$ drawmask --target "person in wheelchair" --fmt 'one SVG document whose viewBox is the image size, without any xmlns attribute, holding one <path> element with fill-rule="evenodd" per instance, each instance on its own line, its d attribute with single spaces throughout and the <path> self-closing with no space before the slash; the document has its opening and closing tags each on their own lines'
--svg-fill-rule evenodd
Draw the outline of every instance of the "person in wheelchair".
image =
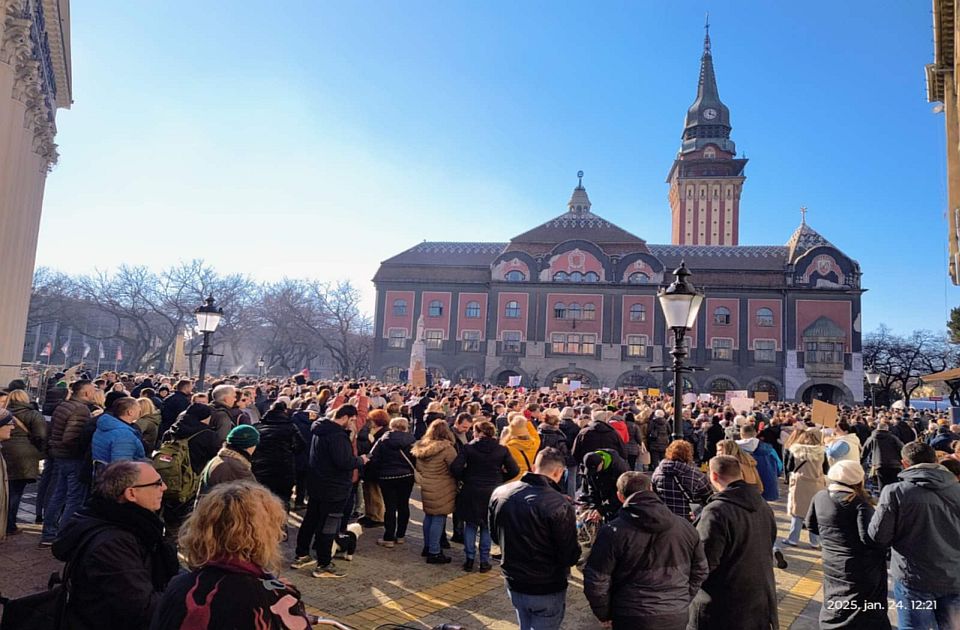
<svg viewBox="0 0 960 630">
<path fill-rule="evenodd" d="M 623 505 L 617 495 L 616 483 L 621 474 L 630 470 L 628 463 L 615 450 L 606 448 L 593 451 L 585 455 L 583 460 L 584 476 L 584 482 L 579 499 L 581 503 L 590 508 L 597 510 L 605 522 L 615 517 Z"/>
</svg>

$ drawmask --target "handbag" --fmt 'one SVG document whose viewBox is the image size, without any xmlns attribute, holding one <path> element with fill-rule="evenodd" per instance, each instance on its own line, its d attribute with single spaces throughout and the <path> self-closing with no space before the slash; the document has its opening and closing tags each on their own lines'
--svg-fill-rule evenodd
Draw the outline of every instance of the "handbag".
<svg viewBox="0 0 960 630">
<path fill-rule="evenodd" d="M 400 448 L 400 454 L 411 468 L 414 474 L 414 480 L 417 485 L 422 485 L 422 476 L 415 466 L 407 456 L 405 452 Z"/>
<path fill-rule="evenodd" d="M 684 497 L 688 502 L 690 510 L 689 518 L 692 522 L 703 509 L 703 503 L 696 502 L 687 489 L 682 484 L 677 476 L 673 472 L 669 472 L 669 476 L 679 488 Z"/>
<path fill-rule="evenodd" d="M 651 463 L 651 456 L 649 451 L 646 446 L 645 442 L 641 442 L 637 461 L 644 466 L 649 466 Z"/>
</svg>

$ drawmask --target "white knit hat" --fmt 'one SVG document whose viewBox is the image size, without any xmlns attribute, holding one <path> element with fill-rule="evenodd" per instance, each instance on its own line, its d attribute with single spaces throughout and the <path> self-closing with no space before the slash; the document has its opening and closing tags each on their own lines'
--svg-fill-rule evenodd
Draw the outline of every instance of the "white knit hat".
<svg viewBox="0 0 960 630">
<path fill-rule="evenodd" d="M 864 471 L 860 463 L 852 460 L 842 460 L 831 466 L 826 476 L 829 480 L 849 486 L 853 486 L 862 482 L 865 476 Z"/>
</svg>

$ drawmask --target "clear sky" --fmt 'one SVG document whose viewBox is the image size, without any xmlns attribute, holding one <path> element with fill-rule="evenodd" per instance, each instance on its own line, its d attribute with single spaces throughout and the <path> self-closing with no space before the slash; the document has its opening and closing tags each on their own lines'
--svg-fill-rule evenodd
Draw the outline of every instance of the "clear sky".
<svg viewBox="0 0 960 630">
<path fill-rule="evenodd" d="M 741 207 L 741 244 L 784 244 L 800 221 L 799 206 L 808 206 L 807 222 L 862 265 L 865 332 L 883 322 L 904 333 L 916 328 L 943 329 L 948 309 L 960 301 L 946 274 L 944 122 L 925 99 L 924 65 L 933 59 L 930 2 L 818 1 L 802 2 L 623 2 L 493 1 L 259 2 L 248 0 L 129 2 L 90 0 L 71 3 L 74 106 L 58 115 L 61 161 L 48 178 L 37 263 L 73 272 L 109 269 L 123 263 L 160 267 L 200 256 L 218 268 L 270 281 L 285 276 L 353 280 L 365 291 L 367 308 L 373 308 L 372 277 L 381 261 L 423 240 L 503 241 L 563 212 L 580 168 L 595 212 L 655 244 L 670 242 L 666 176 L 678 148 L 684 113 L 694 99 L 707 9 L 721 99 L 729 106 L 738 151 L 750 159 Z"/>
</svg>

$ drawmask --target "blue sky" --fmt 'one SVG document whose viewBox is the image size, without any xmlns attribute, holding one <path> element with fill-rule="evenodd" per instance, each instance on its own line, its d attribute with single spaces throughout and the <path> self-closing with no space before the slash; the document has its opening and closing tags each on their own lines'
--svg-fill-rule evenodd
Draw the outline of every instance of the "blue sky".
<svg viewBox="0 0 960 630">
<path fill-rule="evenodd" d="M 74 106 L 58 116 L 61 161 L 48 178 L 37 263 L 73 272 L 112 268 L 121 263 L 161 266 L 200 256 L 218 268 L 270 281 L 284 276 L 355 280 L 373 305 L 372 277 L 379 262 L 423 240 L 503 241 L 563 212 L 580 168 L 595 212 L 655 244 L 670 242 L 666 176 L 678 147 L 684 113 L 695 97 L 705 10 L 711 12 L 713 50 L 721 98 L 729 105 L 738 151 L 750 159 L 741 207 L 741 244 L 784 244 L 800 221 L 799 206 L 809 207 L 808 222 L 863 266 L 865 332 L 883 322 L 904 333 L 917 328 L 942 329 L 949 307 L 960 303 L 960 292 L 946 280 L 944 119 L 926 102 L 923 65 L 932 59 L 932 20 L 929 2 L 506 2 L 255 2 L 246 0 L 138 2 L 72 2 Z"/>
</svg>

